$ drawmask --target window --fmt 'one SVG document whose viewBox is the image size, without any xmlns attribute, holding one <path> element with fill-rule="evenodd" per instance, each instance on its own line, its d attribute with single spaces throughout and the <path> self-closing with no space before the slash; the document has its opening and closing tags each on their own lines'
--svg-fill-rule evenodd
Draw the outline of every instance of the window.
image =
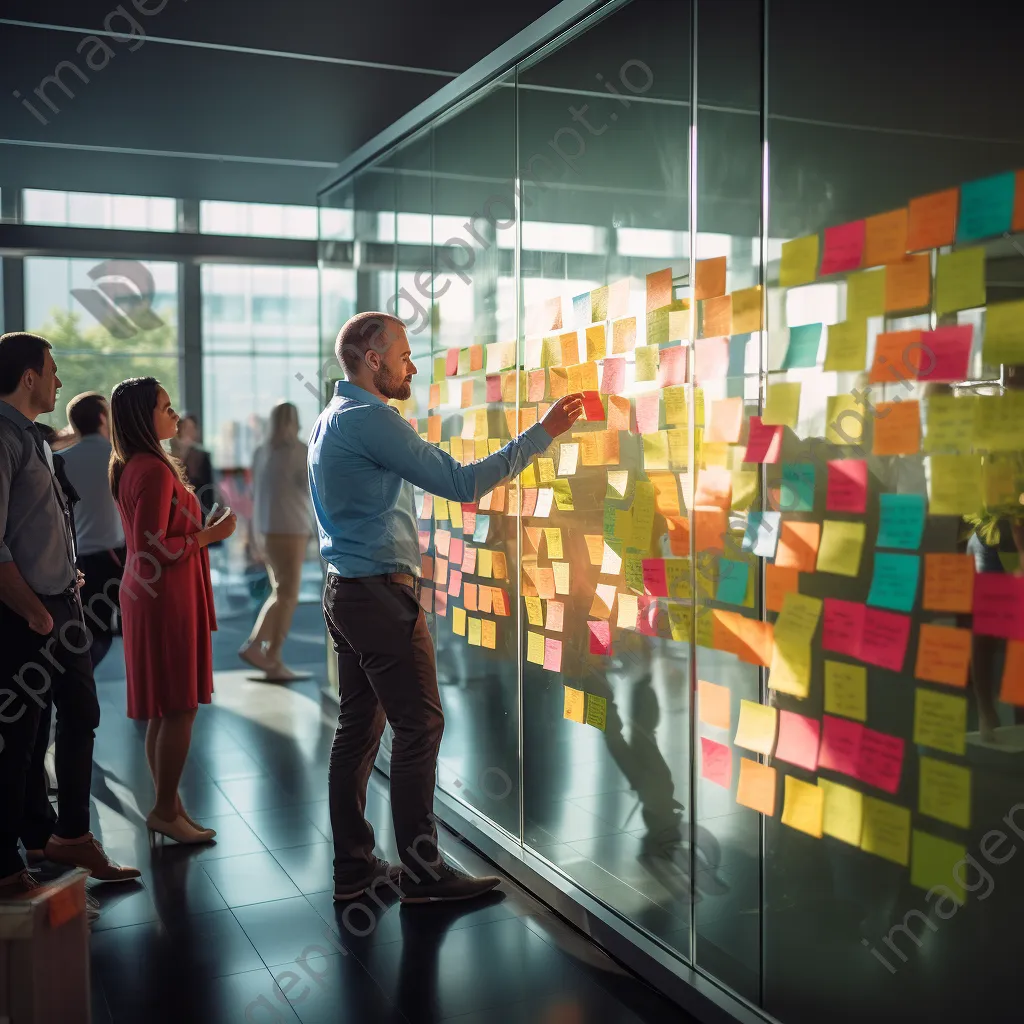
<svg viewBox="0 0 1024 1024">
<path fill-rule="evenodd" d="M 177 227 L 177 203 L 171 198 L 26 189 L 22 193 L 22 222 L 28 224 L 163 231 L 174 232 Z"/>
<path fill-rule="evenodd" d="M 316 207 L 218 201 L 205 200 L 200 202 L 200 232 L 225 235 L 314 239 L 318 237 L 318 212 Z M 338 214 L 346 211 L 331 211 Z"/>
</svg>

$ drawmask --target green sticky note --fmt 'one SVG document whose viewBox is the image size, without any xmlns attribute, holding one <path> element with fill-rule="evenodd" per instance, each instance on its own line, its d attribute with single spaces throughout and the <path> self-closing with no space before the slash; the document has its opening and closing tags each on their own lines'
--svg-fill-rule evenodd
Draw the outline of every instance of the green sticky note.
<svg viewBox="0 0 1024 1024">
<path fill-rule="evenodd" d="M 985 273 L 985 248 L 978 246 L 939 255 L 937 262 L 936 289 L 936 312 L 940 314 L 985 306 L 986 300 Z"/>
<path fill-rule="evenodd" d="M 626 555 L 623 561 L 624 578 L 626 587 L 642 595 L 645 591 L 643 575 L 642 557 L 638 555 Z"/>
<path fill-rule="evenodd" d="M 1011 171 L 964 184 L 960 190 L 960 204 L 956 240 L 958 244 L 979 239 L 995 237 L 1011 230 L 1015 191 L 1015 173 Z"/>
<path fill-rule="evenodd" d="M 813 511 L 815 484 L 815 466 L 811 463 L 783 463 L 782 468 L 782 479 L 779 498 L 779 512 Z"/>
<path fill-rule="evenodd" d="M 927 890 L 943 886 L 955 900 L 963 905 L 966 895 L 962 885 L 957 880 L 957 866 L 966 858 L 966 850 L 963 846 L 915 829 L 912 834 L 911 885 Z"/>
<path fill-rule="evenodd" d="M 881 494 L 880 499 L 880 522 L 876 546 L 915 550 L 920 546 L 924 528 L 927 509 L 927 501 L 924 495 L 904 494 Z"/>
<path fill-rule="evenodd" d="M 602 731 L 606 731 L 607 715 L 607 698 L 587 693 L 586 696 L 586 724 L 594 727 Z"/>
<path fill-rule="evenodd" d="M 883 316 L 885 309 L 885 276 L 884 269 L 876 269 L 850 274 L 847 280 L 846 317 L 848 321 L 857 321 L 876 316 Z"/>
<path fill-rule="evenodd" d="M 867 326 L 865 320 L 848 320 L 829 326 L 824 367 L 825 371 L 850 372 L 860 372 L 865 369 L 867 356 Z"/>
<path fill-rule="evenodd" d="M 916 555 L 898 554 L 887 552 L 876 552 L 873 577 L 867 601 L 868 605 L 907 613 L 911 611 L 915 602 L 920 571 L 920 557 Z"/>
<path fill-rule="evenodd" d="M 789 343 L 781 369 L 787 369 L 813 367 L 817 364 L 817 358 L 822 332 L 822 324 L 818 323 L 791 327 L 789 333 Z"/>
<path fill-rule="evenodd" d="M 636 382 L 656 380 L 657 374 L 659 349 L 657 345 L 638 346 L 634 351 L 635 357 L 635 378 Z"/>
<path fill-rule="evenodd" d="M 433 373 L 432 378 L 433 382 L 437 382 L 444 381 L 446 377 L 446 356 L 434 357 L 433 366 Z"/>
<path fill-rule="evenodd" d="M 716 597 L 718 601 L 742 605 L 746 596 L 749 567 L 746 562 L 722 558 L 719 563 L 719 577 Z"/>
</svg>

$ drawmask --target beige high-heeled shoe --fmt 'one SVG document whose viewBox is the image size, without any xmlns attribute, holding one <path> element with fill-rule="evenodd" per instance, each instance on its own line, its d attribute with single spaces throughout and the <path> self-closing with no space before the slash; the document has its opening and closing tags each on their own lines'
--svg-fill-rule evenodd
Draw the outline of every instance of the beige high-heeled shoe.
<svg viewBox="0 0 1024 1024">
<path fill-rule="evenodd" d="M 183 807 L 179 805 L 179 817 L 182 818 L 197 831 L 206 835 L 208 840 L 213 838 L 217 835 L 216 830 L 202 825 L 194 820 Z"/>
<path fill-rule="evenodd" d="M 212 830 L 200 830 L 196 828 L 180 815 L 172 822 L 164 821 L 151 813 L 147 816 L 146 823 L 151 835 L 151 843 L 158 834 L 172 839 L 181 844 L 189 845 L 209 842 L 213 838 Z"/>
</svg>

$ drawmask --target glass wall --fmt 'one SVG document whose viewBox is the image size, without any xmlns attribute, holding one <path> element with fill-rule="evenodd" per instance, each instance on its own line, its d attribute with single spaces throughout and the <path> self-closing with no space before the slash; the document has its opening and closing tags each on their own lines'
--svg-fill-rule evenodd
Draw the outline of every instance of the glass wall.
<svg viewBox="0 0 1024 1024">
<path fill-rule="evenodd" d="M 464 507 L 418 493 L 424 583 L 447 719 L 438 785 L 560 874 L 567 888 L 593 897 L 625 936 L 643 936 L 751 1006 L 785 1023 L 905 1018 L 955 1022 L 1013 1005 L 1013 925 L 1024 891 L 1017 849 L 1024 837 L 1024 587 L 1021 574 L 1024 432 L 1024 136 L 1001 74 L 1017 32 L 918 16 L 873 1 L 839 30 L 800 0 L 636 0 L 607 6 L 322 196 L 322 220 L 355 225 L 356 308 L 396 311 L 407 322 L 420 373 L 404 413 L 426 440 L 469 462 L 521 431 L 567 390 L 586 393 L 586 418 L 511 483 Z M 883 19 L 892 38 L 915 40 L 895 62 L 881 56 L 876 28 Z M 959 53 L 964 74 L 935 76 L 939 53 Z M 325 274 L 346 236 L 321 241 Z"/>
</svg>

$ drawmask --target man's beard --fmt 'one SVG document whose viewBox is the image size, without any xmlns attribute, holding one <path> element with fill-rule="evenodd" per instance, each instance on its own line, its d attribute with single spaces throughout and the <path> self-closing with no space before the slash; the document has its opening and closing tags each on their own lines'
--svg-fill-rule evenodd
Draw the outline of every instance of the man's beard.
<svg viewBox="0 0 1024 1024">
<path fill-rule="evenodd" d="M 386 366 L 382 365 L 379 371 L 374 374 L 373 381 L 375 387 L 379 393 L 390 399 L 405 400 L 411 396 L 411 384 L 406 378 L 397 376 Z"/>
</svg>

